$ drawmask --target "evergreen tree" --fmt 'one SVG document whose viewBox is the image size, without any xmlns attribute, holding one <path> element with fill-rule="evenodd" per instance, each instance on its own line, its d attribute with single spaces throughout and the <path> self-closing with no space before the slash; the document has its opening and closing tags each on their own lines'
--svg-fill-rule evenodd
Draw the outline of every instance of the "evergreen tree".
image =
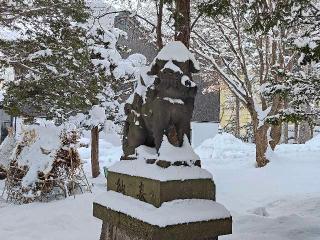
<svg viewBox="0 0 320 240">
<path fill-rule="evenodd" d="M 291 42 L 302 54 L 300 62 L 304 64 L 310 63 L 313 61 L 320 62 L 320 31 L 319 33 L 320 25 L 320 5 L 319 1 L 313 0 L 286 0 L 284 1 L 274 1 L 272 6 L 270 9 L 268 1 L 252 1 L 246 6 L 255 13 L 250 16 L 253 20 L 253 24 L 249 30 L 254 31 L 260 31 L 267 32 L 279 26 L 296 29 L 295 33 L 288 37 Z"/>
<path fill-rule="evenodd" d="M 102 86 L 101 74 L 98 73 L 91 61 L 90 41 L 93 37 L 88 34 L 88 27 L 86 23 L 90 16 L 90 12 L 84 1 L 44 0 L 25 1 L 20 0 L 2 2 L 0 9 L 0 28 L 7 33 L 5 37 L 0 37 L 0 67 L 12 66 L 15 71 L 15 81 L 6 83 L 6 92 L 4 100 L 4 107 L 11 115 L 56 117 L 65 118 L 77 112 L 85 111 L 97 101 L 96 97 Z"/>
<path fill-rule="evenodd" d="M 298 65 L 298 70 L 294 72 L 278 72 L 277 74 L 282 76 L 286 79 L 284 82 L 277 84 L 272 81 L 265 85 L 263 93 L 266 97 L 272 98 L 276 94 L 280 94 L 282 98 L 288 100 L 288 106 L 279 111 L 278 115 L 274 116 L 270 116 L 268 120 L 271 123 L 279 121 L 298 123 L 299 122 L 306 121 L 313 125 L 316 120 L 320 118 L 320 64 L 313 65 L 315 66 L 299 67 Z"/>
<path fill-rule="evenodd" d="M 315 120 L 319 118 L 319 103 L 320 95 L 319 91 L 320 75 L 320 12 L 320 5 L 319 1 L 309 0 L 288 0 L 284 1 L 275 1 L 272 8 L 267 8 L 267 1 L 253 1 L 247 6 L 251 9 L 255 10 L 251 16 L 254 24 L 248 29 L 254 32 L 261 31 L 265 32 L 274 31 L 280 27 L 293 30 L 287 37 L 287 41 L 291 48 L 298 51 L 300 55 L 298 60 L 293 68 L 291 72 L 275 67 L 273 76 L 277 76 L 285 78 L 285 82 L 279 83 L 275 82 L 271 75 L 271 80 L 265 90 L 265 95 L 273 96 L 277 92 L 288 102 L 287 106 L 282 109 L 277 116 L 271 116 L 269 120 L 272 122 L 278 121 L 295 122 L 307 121 L 312 125 Z"/>
<path fill-rule="evenodd" d="M 92 132 L 92 172 L 94 178 L 99 174 L 98 147 L 99 132 L 103 127 L 107 119 L 119 121 L 120 103 L 129 86 L 128 81 L 138 77 L 138 68 L 145 65 L 146 61 L 145 56 L 134 54 L 123 60 L 115 47 L 119 36 L 126 34 L 113 26 L 114 16 L 112 8 L 107 5 L 105 1 L 100 0 L 88 1 L 36 0 L 26 4 L 23 0 L 9 2 L 0 7 L 1 13 L 0 30 L 7 31 L 6 38 L 0 35 L 1 51 L 0 57 L 1 67 L 12 66 L 15 70 L 15 81 L 6 83 L 4 103 L 5 109 L 14 116 L 33 117 L 43 116 L 49 118 L 72 121 L 80 127 L 90 128 Z"/>
</svg>

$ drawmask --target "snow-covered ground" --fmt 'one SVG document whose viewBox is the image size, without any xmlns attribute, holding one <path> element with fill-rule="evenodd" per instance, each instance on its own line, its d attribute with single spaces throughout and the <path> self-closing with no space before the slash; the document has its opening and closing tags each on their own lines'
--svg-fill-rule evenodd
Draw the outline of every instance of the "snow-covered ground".
<svg viewBox="0 0 320 240">
<path fill-rule="evenodd" d="M 228 134 L 224 135 L 218 135 L 213 139 L 209 139 L 196 149 L 203 161 L 203 167 L 208 169 L 213 173 L 217 189 L 217 201 L 221 202 L 231 211 L 234 221 L 234 235 L 221 237 L 224 240 L 320 240 L 320 135 L 304 145 L 279 145 L 272 157 L 273 161 L 264 168 L 258 169 L 253 167 L 254 163 L 254 145 L 243 143 Z"/>
<path fill-rule="evenodd" d="M 224 134 L 207 140 L 195 150 L 201 158 L 203 166 L 213 174 L 217 189 L 217 200 L 228 208 L 233 216 L 234 224 L 234 234 L 220 238 L 223 240 L 320 240 L 320 134 L 305 145 L 279 145 L 272 157 L 272 161 L 267 167 L 259 169 L 254 167 L 254 145 L 241 142 L 230 135 Z M 64 200 L 47 203 L 35 203 L 19 206 L 7 204 L 0 199 L 0 239 L 9 240 L 95 240 L 99 239 L 99 233 L 101 225 L 100 221 L 92 217 L 92 202 L 95 196 L 105 190 L 105 179 L 101 176 L 96 180 L 89 179 L 93 185 L 93 194 L 88 193 Z M 100 144 L 100 153 L 101 167 L 111 165 L 118 160 L 121 154 L 120 141 L 115 136 L 101 137 Z M 81 157 L 86 161 L 85 170 L 89 176 L 90 168 L 90 148 L 81 148 Z M 0 180 L 0 195 L 4 186 L 4 182 Z M 83 138 L 83 142 L 89 142 L 88 138 Z"/>
</svg>

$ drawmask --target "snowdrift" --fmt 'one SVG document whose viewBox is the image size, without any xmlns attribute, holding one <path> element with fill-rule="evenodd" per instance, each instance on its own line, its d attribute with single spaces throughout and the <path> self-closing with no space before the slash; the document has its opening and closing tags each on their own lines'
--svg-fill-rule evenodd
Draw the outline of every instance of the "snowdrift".
<svg viewBox="0 0 320 240">
<path fill-rule="evenodd" d="M 313 138 L 307 142 L 306 143 L 307 146 L 311 146 L 315 148 L 320 148 L 320 134 L 317 135 Z"/>
<path fill-rule="evenodd" d="M 198 155 L 199 155 L 202 162 L 209 162 L 213 163 L 217 165 L 231 164 L 253 164 L 255 160 L 255 145 L 253 144 L 243 142 L 239 139 L 228 133 L 221 133 L 223 134 L 218 134 L 214 137 L 206 140 L 198 147 L 195 150 Z"/>
</svg>

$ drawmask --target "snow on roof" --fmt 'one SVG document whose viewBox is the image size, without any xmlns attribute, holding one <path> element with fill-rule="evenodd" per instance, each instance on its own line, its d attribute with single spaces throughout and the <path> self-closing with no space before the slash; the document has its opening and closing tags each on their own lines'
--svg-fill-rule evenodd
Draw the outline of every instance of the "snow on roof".
<svg viewBox="0 0 320 240">
<path fill-rule="evenodd" d="M 147 223 L 161 227 L 180 224 L 228 218 L 231 216 L 228 210 L 222 205 L 211 200 L 196 199 L 176 200 L 163 203 L 158 209 L 152 205 L 113 191 L 107 191 L 96 198 L 95 202 L 108 208 L 118 212 L 123 213 Z"/>
<path fill-rule="evenodd" d="M 185 62 L 189 60 L 193 62 L 194 67 L 198 70 L 200 70 L 200 66 L 198 62 L 195 58 L 194 54 L 192 54 L 182 42 L 178 41 L 174 41 L 165 45 L 158 54 L 155 59 L 170 61 Z M 154 63 L 153 61 L 152 66 Z"/>
</svg>

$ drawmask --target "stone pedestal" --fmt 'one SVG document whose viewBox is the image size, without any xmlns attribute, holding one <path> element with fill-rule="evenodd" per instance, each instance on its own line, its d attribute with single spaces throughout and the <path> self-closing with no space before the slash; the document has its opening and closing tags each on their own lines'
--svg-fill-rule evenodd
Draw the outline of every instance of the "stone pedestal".
<svg viewBox="0 0 320 240">
<path fill-rule="evenodd" d="M 145 202 L 149 203 L 157 207 L 160 207 L 162 203 L 178 199 L 206 199 L 215 200 L 215 185 L 212 179 L 197 179 L 175 180 L 162 181 L 154 179 L 147 178 L 136 176 L 132 176 L 125 174 L 118 173 L 109 171 L 107 178 L 107 189 L 113 191 L 120 192 L 125 195 L 133 197 Z"/>
<path fill-rule="evenodd" d="M 137 160 L 130 161 L 121 161 L 109 169 L 107 177 L 107 192 L 96 200 L 93 206 L 93 215 L 103 221 L 101 236 L 100 240 L 216 240 L 221 235 L 231 234 L 232 230 L 232 218 L 227 210 L 220 204 L 215 202 L 215 185 L 210 174 L 206 171 L 198 167 L 172 166 L 166 169 Z"/>
<path fill-rule="evenodd" d="M 108 191 L 98 199 L 93 206 L 93 215 L 103 221 L 101 236 L 101 240 L 155 240 L 204 240 L 215 239 L 219 236 L 231 233 L 232 229 L 232 219 L 228 211 L 222 205 L 211 200 L 192 199 L 184 200 L 178 200 L 165 203 L 159 208 L 152 205 L 112 191 Z"/>
<path fill-rule="evenodd" d="M 134 222 L 135 220 L 125 215 L 124 214 L 125 221 L 121 224 L 114 224 L 107 220 L 103 220 L 103 223 L 101 231 L 100 240 L 218 240 L 218 236 L 227 234 L 231 233 L 231 228 L 232 220 L 231 218 L 206 222 L 201 222 L 169 226 L 165 228 L 161 228 L 157 227 L 141 222 Z M 219 229 L 219 231 L 214 232 L 214 229 Z M 131 228 L 134 226 L 136 228 Z"/>
</svg>

